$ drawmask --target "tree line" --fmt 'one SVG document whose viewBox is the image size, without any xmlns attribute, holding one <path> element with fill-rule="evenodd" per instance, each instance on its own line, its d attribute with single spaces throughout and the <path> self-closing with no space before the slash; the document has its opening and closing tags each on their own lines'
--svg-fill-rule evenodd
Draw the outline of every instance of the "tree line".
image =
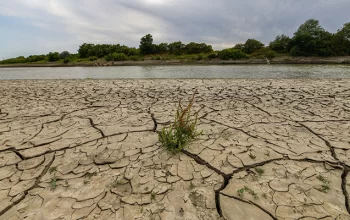
<svg viewBox="0 0 350 220">
<path fill-rule="evenodd" d="M 299 27 L 292 37 L 284 35 L 279 35 L 271 42 L 267 46 L 255 39 L 248 39 L 245 43 L 237 44 L 232 48 L 224 49 L 220 51 L 214 51 L 211 45 L 192 42 L 185 44 L 180 41 L 169 43 L 154 44 L 152 35 L 148 34 L 140 39 L 139 48 L 130 47 L 118 44 L 89 44 L 85 43 L 80 46 L 78 50 L 78 54 L 71 54 L 65 50 L 62 53 L 52 52 L 46 55 L 33 55 L 26 57 L 22 56 L 0 61 L 0 64 L 7 64 L 41 62 L 53 62 L 61 60 L 66 63 L 78 58 L 87 58 L 92 61 L 103 57 L 107 61 L 139 60 L 140 57 L 158 55 L 157 60 L 160 56 L 173 55 L 177 56 L 182 55 L 194 55 L 198 54 L 198 60 L 205 57 L 209 59 L 218 58 L 226 60 L 231 59 L 243 59 L 251 57 L 264 58 L 273 58 L 279 55 L 289 55 L 294 57 L 301 56 L 319 56 L 323 57 L 338 56 L 345 56 L 350 55 L 350 22 L 345 24 L 335 33 L 331 33 L 327 31 L 321 26 L 319 21 L 314 19 L 309 19 Z"/>
</svg>

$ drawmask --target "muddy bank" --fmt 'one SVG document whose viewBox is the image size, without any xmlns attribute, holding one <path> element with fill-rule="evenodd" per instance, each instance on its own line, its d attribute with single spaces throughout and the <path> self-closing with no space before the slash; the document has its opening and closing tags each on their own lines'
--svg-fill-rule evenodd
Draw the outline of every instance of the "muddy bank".
<svg viewBox="0 0 350 220">
<path fill-rule="evenodd" d="M 296 58 L 288 57 L 279 57 L 271 60 L 263 59 L 234 60 L 227 61 L 218 59 L 197 61 L 175 60 L 159 61 L 155 60 L 135 61 L 104 62 L 97 62 L 75 63 L 70 63 L 66 64 L 60 63 L 31 64 L 18 64 L 0 65 L 0 68 L 19 67 L 87 67 L 110 66 L 146 66 L 169 65 L 243 65 L 266 64 L 350 64 L 350 57 L 333 57 L 329 58 L 309 57 L 300 57 Z"/>
</svg>

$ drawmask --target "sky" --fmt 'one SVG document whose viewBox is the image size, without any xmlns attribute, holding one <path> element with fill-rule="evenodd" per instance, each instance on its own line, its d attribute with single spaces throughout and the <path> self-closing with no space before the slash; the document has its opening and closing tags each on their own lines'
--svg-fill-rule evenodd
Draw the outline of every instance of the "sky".
<svg viewBox="0 0 350 220">
<path fill-rule="evenodd" d="M 26 56 L 34 54 L 46 54 L 51 51 L 61 52 L 65 50 L 75 54 L 82 43 L 98 43 L 123 44 L 129 46 L 138 47 L 140 38 L 149 33 L 153 35 L 154 43 L 180 41 L 184 43 L 195 42 L 202 42 L 210 44 L 216 49 L 231 47 L 238 43 L 243 43 L 249 38 L 257 39 L 267 44 L 280 34 L 292 35 L 302 23 L 311 18 L 319 20 L 324 28 L 331 32 L 335 32 L 350 20 L 350 0 L 0 0 L 0 60 L 21 55 Z"/>
</svg>

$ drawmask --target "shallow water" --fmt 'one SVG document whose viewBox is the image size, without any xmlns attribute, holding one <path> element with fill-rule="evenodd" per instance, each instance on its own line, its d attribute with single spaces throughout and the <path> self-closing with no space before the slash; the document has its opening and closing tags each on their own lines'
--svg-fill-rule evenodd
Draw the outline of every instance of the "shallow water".
<svg viewBox="0 0 350 220">
<path fill-rule="evenodd" d="M 125 79 L 128 78 L 303 78 L 308 79 L 337 78 L 350 78 L 350 65 L 225 65 L 213 65 L 209 66 L 203 65 L 197 66 L 189 65 L 187 66 L 131 66 L 109 67 L 46 67 L 14 68 L 0 68 L 0 80 L 3 79 L 81 79 L 90 78 L 103 79 L 112 78 L 116 79 L 121 78 Z"/>
</svg>

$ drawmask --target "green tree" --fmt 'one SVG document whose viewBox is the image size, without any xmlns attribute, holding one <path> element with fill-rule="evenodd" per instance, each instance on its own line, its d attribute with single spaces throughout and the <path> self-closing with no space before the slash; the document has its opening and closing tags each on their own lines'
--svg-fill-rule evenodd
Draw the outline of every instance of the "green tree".
<svg viewBox="0 0 350 220">
<path fill-rule="evenodd" d="M 176 42 L 174 42 L 169 44 L 168 47 L 169 53 L 177 55 L 181 55 L 184 51 L 185 45 L 180 41 Z"/>
<path fill-rule="evenodd" d="M 234 49 L 238 49 L 243 51 L 244 49 L 244 44 L 238 43 L 240 44 L 236 44 L 234 47 Z"/>
<path fill-rule="evenodd" d="M 331 42 L 332 34 L 326 31 L 320 24 L 318 20 L 313 19 L 309 19 L 303 24 L 299 28 L 294 34 L 291 42 L 292 48 L 290 52 L 292 56 L 327 56 L 332 55 L 331 46 Z"/>
<path fill-rule="evenodd" d="M 228 48 L 230 49 L 224 49 L 221 51 L 220 51 L 218 55 L 220 59 L 227 60 L 232 59 L 234 60 L 247 58 L 247 56 L 242 50 L 238 49 Z"/>
<path fill-rule="evenodd" d="M 48 57 L 48 61 L 50 62 L 54 62 L 59 60 L 60 58 L 60 54 L 57 52 L 51 52 L 46 56 Z"/>
<path fill-rule="evenodd" d="M 244 46 L 244 50 L 243 51 L 248 54 L 250 54 L 259 50 L 264 46 L 264 44 L 257 40 L 253 39 L 249 39 L 245 42 Z"/>
<path fill-rule="evenodd" d="M 345 24 L 344 24 L 343 28 L 337 31 L 337 33 L 332 36 L 332 47 L 335 54 L 339 56 L 350 55 L 350 22 Z"/>
<path fill-rule="evenodd" d="M 161 43 L 155 47 L 158 49 L 156 49 L 156 53 L 159 53 L 164 54 L 168 52 L 168 43 Z"/>
<path fill-rule="evenodd" d="M 275 51 L 283 53 L 288 53 L 290 50 L 290 45 L 291 41 L 290 37 L 287 36 L 283 34 L 277 36 L 274 41 L 270 42 L 270 48 Z"/>
<path fill-rule="evenodd" d="M 140 53 L 144 55 L 151 54 L 155 53 L 154 52 L 155 47 L 153 43 L 153 38 L 151 34 L 147 34 L 147 35 L 141 38 L 139 49 L 140 49 Z"/>
<path fill-rule="evenodd" d="M 60 53 L 59 57 L 61 58 L 59 59 L 65 59 L 69 57 L 70 55 L 71 54 L 67 51 L 62 51 L 64 52 Z"/>
</svg>

